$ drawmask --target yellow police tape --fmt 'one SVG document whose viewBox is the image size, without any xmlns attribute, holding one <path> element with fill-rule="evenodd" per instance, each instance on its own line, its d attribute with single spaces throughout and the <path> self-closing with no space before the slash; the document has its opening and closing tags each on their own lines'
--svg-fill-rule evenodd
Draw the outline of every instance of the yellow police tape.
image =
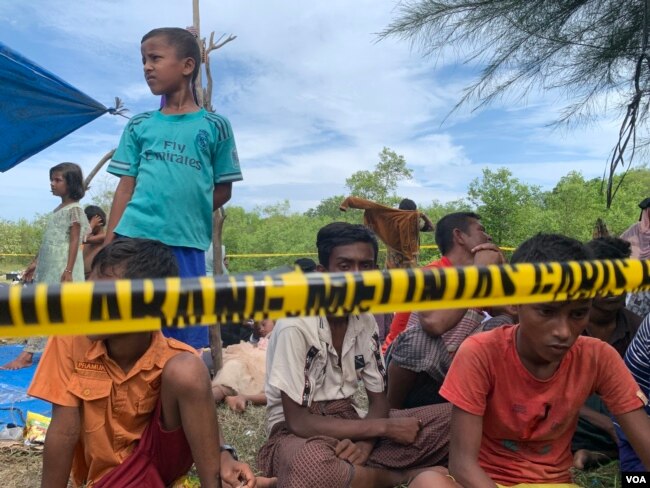
<svg viewBox="0 0 650 488">
<path fill-rule="evenodd" d="M 650 260 L 613 260 L 605 261 L 506 265 L 502 266 L 374 271 L 359 273 L 304 273 L 296 271 L 277 274 L 261 273 L 187 279 L 126 280 L 79 283 L 67 283 L 60 285 L 8 286 L 0 288 L 0 336 L 13 337 L 41 335 L 94 334 L 155 330 L 162 326 L 176 327 L 241 321 L 246 318 L 276 318 L 288 316 L 404 311 L 508 305 L 584 298 L 602 294 L 650 289 Z"/>
</svg>

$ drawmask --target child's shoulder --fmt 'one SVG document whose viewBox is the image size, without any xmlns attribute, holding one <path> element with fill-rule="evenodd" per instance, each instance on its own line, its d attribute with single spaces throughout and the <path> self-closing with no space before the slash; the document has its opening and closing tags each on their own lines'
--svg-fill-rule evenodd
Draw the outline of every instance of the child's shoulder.
<svg viewBox="0 0 650 488">
<path fill-rule="evenodd" d="M 157 111 L 153 110 L 154 111 L 149 111 L 140 113 L 132 117 L 127 124 L 127 128 L 133 128 L 138 126 L 152 119 L 155 115 Z"/>
</svg>

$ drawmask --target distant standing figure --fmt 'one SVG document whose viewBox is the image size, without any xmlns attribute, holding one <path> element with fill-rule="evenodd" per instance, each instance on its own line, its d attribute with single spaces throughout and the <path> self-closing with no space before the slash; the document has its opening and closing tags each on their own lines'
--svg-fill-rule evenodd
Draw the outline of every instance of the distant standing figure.
<svg viewBox="0 0 650 488">
<path fill-rule="evenodd" d="M 650 259 L 650 197 L 640 202 L 639 205 L 641 212 L 638 222 L 629 227 L 620 237 L 631 244 L 631 257 L 635 259 Z M 650 313 L 650 291 L 644 291 L 636 293 L 629 294 L 626 305 L 628 309 L 640 316 L 644 317 Z"/>
<path fill-rule="evenodd" d="M 106 213 L 98 206 L 90 205 L 85 207 L 84 211 L 89 223 L 90 228 L 88 232 L 83 236 L 82 243 L 85 276 L 87 280 L 90 273 L 92 262 L 94 257 L 103 246 L 106 234 L 105 228 L 106 222 Z"/>
<path fill-rule="evenodd" d="M 430 219 L 422 212 L 418 212 L 415 202 L 409 199 L 403 199 L 397 209 L 385 206 L 362 198 L 352 196 L 345 199 L 340 205 L 340 210 L 345 211 L 349 208 L 360 209 L 364 210 L 364 225 L 371 229 L 387 246 L 386 268 L 406 268 L 418 266 L 419 244 L 419 233 L 434 231 L 434 226 Z"/>
<path fill-rule="evenodd" d="M 61 202 L 48 217 L 39 253 L 23 273 L 23 281 L 52 284 L 73 281 L 84 281 L 84 270 L 82 254 L 79 250 L 82 236 L 86 233 L 89 226 L 82 207 L 78 202 L 85 194 L 82 171 L 77 164 L 65 162 L 52 167 L 49 172 L 51 193 L 55 196 L 61 198 Z M 29 367 L 32 363 L 34 353 L 44 350 L 47 337 L 37 337 L 29 339 L 23 350 L 16 359 L 2 366 L 1 369 L 18 369 Z"/>
</svg>

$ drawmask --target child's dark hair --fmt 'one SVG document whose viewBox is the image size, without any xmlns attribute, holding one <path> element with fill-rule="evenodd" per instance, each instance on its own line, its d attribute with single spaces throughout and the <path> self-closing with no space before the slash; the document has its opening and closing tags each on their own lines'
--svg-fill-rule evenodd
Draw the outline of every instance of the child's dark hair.
<svg viewBox="0 0 650 488">
<path fill-rule="evenodd" d="M 157 28 L 152 30 L 142 37 L 141 44 L 151 38 L 161 36 L 165 37 L 169 45 L 175 47 L 178 58 L 191 58 L 195 60 L 195 65 L 191 79 L 193 85 L 199 74 L 201 65 L 201 52 L 196 38 L 192 33 L 185 29 L 174 27 L 166 27 L 162 28 Z"/>
<path fill-rule="evenodd" d="M 49 169 L 49 176 L 51 180 L 54 173 L 59 172 L 61 173 L 66 183 L 69 197 L 74 200 L 77 201 L 83 198 L 85 194 L 85 190 L 83 182 L 83 174 L 81 169 L 77 164 L 69 162 L 63 162 Z"/>
<path fill-rule="evenodd" d="M 631 257 L 631 244 L 625 240 L 615 237 L 602 237 L 593 240 L 586 243 L 587 248 L 589 248 L 593 255 L 593 259 L 625 259 Z"/>
<path fill-rule="evenodd" d="M 294 264 L 299 267 L 302 271 L 306 273 L 315 271 L 317 266 L 315 262 L 310 258 L 300 258 L 296 260 L 295 260 Z"/>
<path fill-rule="evenodd" d="M 465 233 L 467 233 L 472 220 L 480 220 L 481 216 L 473 212 L 455 212 L 447 215 L 441 218 L 437 223 L 435 227 L 435 241 L 439 248 L 439 250 L 442 255 L 446 255 L 451 249 L 453 245 L 453 233 L 454 229 L 458 229 Z"/>
<path fill-rule="evenodd" d="M 98 271 L 100 275 L 114 274 L 114 270 L 120 270 L 119 278 L 130 279 L 159 278 L 178 276 L 179 271 L 176 259 L 170 247 L 158 241 L 147 239 L 135 239 L 126 238 L 116 240 L 100 250 L 93 260 L 92 265 L 92 271 Z"/>
<path fill-rule="evenodd" d="M 557 262 L 589 260 L 593 258 L 593 254 L 590 249 L 578 240 L 565 236 L 557 234 L 547 234 L 539 233 L 521 244 L 514 252 L 510 260 L 510 264 L 523 263 Z"/>
<path fill-rule="evenodd" d="M 333 249 L 337 247 L 362 242 L 369 243 L 373 247 L 374 253 L 374 263 L 377 264 L 378 245 L 377 240 L 373 232 L 362 225 L 346 223 L 347 222 L 333 222 L 321 228 L 317 235 L 318 258 L 321 265 L 327 268 L 329 264 L 330 255 Z"/>
<path fill-rule="evenodd" d="M 415 202 L 413 200 L 406 198 L 404 198 L 399 204 L 398 208 L 401 210 L 409 210 L 413 211 L 417 210 L 417 206 Z"/>
<path fill-rule="evenodd" d="M 90 222 L 92 217 L 97 216 L 101 217 L 102 225 L 106 225 L 106 214 L 101 207 L 93 205 L 89 205 L 84 208 L 85 215 Z"/>
</svg>

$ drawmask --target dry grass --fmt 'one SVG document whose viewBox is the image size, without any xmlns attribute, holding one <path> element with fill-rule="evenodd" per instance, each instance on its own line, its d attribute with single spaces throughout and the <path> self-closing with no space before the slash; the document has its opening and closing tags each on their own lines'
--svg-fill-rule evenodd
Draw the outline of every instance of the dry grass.
<svg viewBox="0 0 650 488">
<path fill-rule="evenodd" d="M 249 407 L 244 414 L 235 414 L 222 404 L 218 409 L 220 423 L 225 440 L 236 447 L 241 460 L 249 464 L 255 470 L 255 461 L 257 452 L 265 440 L 265 409 L 261 407 Z M 41 464 L 41 451 L 20 447 L 5 447 L 0 444 L 0 476 L 3 488 L 30 488 L 40 486 Z M 576 483 L 583 487 L 590 488 L 620 488 L 620 478 L 617 461 L 596 470 L 585 472 L 574 472 L 574 478 Z M 361 391 L 358 396 L 359 400 L 363 404 L 365 397 Z"/>
</svg>

